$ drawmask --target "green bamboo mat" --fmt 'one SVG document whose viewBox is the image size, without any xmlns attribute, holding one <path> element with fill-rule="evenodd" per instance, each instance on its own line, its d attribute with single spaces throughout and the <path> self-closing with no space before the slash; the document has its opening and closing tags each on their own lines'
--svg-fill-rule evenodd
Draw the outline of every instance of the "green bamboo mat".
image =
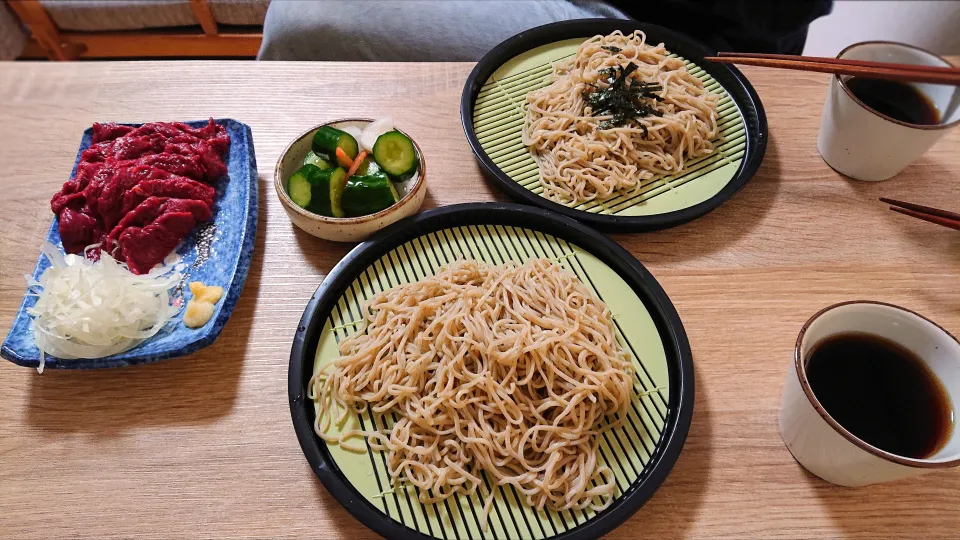
<svg viewBox="0 0 960 540">
<path fill-rule="evenodd" d="M 664 430 L 670 391 L 666 352 L 654 322 L 640 298 L 614 270 L 581 248 L 562 239 L 528 229 L 496 225 L 454 227 L 417 237 L 385 254 L 354 280 L 337 302 L 323 328 L 317 347 L 313 373 L 338 357 L 337 343 L 354 330 L 344 326 L 360 319 L 363 302 L 378 292 L 435 274 L 439 267 L 464 257 L 496 264 L 539 257 L 552 258 L 578 277 L 607 304 L 613 313 L 618 338 L 631 354 L 635 365 L 634 399 L 624 425 L 601 435 L 598 460 L 614 471 L 618 498 L 643 476 Z M 385 454 L 368 448 L 365 455 L 346 451 L 335 445 L 324 443 L 339 469 L 358 492 L 391 519 L 426 535 L 446 540 L 485 539 L 541 539 L 557 536 L 594 518 L 594 511 L 537 511 L 527 506 L 512 486 L 497 488 L 486 531 L 482 531 L 483 496 L 454 496 L 441 503 L 421 505 L 415 488 L 391 490 Z M 394 425 L 396 416 L 373 414 L 369 411 L 348 421 L 343 429 L 381 429 Z M 487 494 L 493 484 L 485 477 Z"/>
<path fill-rule="evenodd" d="M 538 167 L 529 150 L 522 142 L 525 97 L 528 92 L 551 84 L 552 63 L 573 56 L 586 37 L 553 43 L 533 49 L 508 61 L 493 74 L 480 90 L 475 104 L 473 120 L 475 132 L 481 146 L 494 163 L 510 178 L 525 188 L 542 196 L 543 191 Z M 709 155 L 687 162 L 683 171 L 671 176 L 660 176 L 643 182 L 640 188 L 625 195 L 618 195 L 602 202 L 593 201 L 569 207 L 588 212 L 609 215 L 636 216 L 660 214 L 692 207 L 711 198 L 733 179 L 740 167 L 746 148 L 746 134 L 743 119 L 738 107 L 724 88 L 699 66 L 687 60 L 687 70 L 703 82 L 708 91 L 721 96 L 718 103 L 718 124 L 720 131 L 714 142 L 716 150 Z"/>
</svg>

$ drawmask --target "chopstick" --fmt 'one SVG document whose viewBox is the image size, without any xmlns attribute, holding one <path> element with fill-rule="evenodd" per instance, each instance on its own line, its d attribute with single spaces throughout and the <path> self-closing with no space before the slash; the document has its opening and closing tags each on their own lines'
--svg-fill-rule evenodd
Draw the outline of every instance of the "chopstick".
<svg viewBox="0 0 960 540">
<path fill-rule="evenodd" d="M 960 214 L 931 207 L 885 198 L 880 198 L 880 201 L 891 205 L 890 209 L 896 212 L 932 223 L 938 224 L 956 230 L 960 230 Z"/>
<path fill-rule="evenodd" d="M 953 67 L 925 66 L 906 64 L 874 62 L 855 60 L 774 54 L 721 52 L 716 56 L 706 57 L 705 60 L 724 63 L 769 67 L 845 75 L 856 75 L 873 78 L 960 86 L 960 68 Z"/>
<path fill-rule="evenodd" d="M 728 52 L 719 52 L 718 56 L 726 58 L 757 58 L 783 60 L 814 60 L 819 63 L 835 65 L 867 67 L 883 67 L 893 69 L 899 69 L 932 73 L 951 73 L 958 72 L 958 68 L 942 66 L 931 66 L 912 64 L 874 62 L 861 60 L 846 59 L 823 57 L 812 57 L 782 54 L 754 53 Z"/>
</svg>

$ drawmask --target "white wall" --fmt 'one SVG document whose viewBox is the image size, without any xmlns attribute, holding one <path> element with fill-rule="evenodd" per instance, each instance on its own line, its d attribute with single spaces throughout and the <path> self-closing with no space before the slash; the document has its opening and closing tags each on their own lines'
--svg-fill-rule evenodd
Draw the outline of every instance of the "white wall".
<svg viewBox="0 0 960 540">
<path fill-rule="evenodd" d="M 907 0 L 890 1 L 838 0 L 834 4 L 832 13 L 811 24 L 804 51 L 804 55 L 833 57 L 848 45 L 859 41 L 876 40 L 898 41 L 922 47 L 942 55 L 960 55 L 960 1 L 929 1 Z"/>
</svg>

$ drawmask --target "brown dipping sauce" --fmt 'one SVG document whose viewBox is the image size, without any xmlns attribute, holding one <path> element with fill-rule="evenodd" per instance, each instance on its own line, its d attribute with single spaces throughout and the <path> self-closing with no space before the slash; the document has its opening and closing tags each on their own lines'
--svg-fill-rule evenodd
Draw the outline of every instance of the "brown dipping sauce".
<svg viewBox="0 0 960 540">
<path fill-rule="evenodd" d="M 890 340 L 871 334 L 849 332 L 831 336 L 816 344 L 806 359 L 807 379 L 816 398 L 831 417 L 855 436 L 873 446 L 894 454 L 910 458 L 923 459 L 932 456 L 950 439 L 954 426 L 953 410 L 950 398 L 942 383 L 926 364 L 911 351 Z"/>
<path fill-rule="evenodd" d="M 883 80 L 855 76 L 843 81 L 851 93 L 868 107 L 886 116 L 902 122 L 921 125 L 935 125 L 941 122 L 940 113 L 929 97 L 924 93 L 911 84 L 897 81 Z"/>
</svg>

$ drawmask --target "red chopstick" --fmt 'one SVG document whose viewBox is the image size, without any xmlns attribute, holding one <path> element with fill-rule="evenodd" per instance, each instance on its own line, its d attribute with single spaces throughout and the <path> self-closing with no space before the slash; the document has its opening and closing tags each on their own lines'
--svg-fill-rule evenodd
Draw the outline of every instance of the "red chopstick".
<svg viewBox="0 0 960 540">
<path fill-rule="evenodd" d="M 952 67 L 928 66 L 816 57 L 753 53 L 739 53 L 721 52 L 718 56 L 706 57 L 705 60 L 723 63 L 729 63 L 827 73 L 842 75 L 856 75 L 873 78 L 914 82 L 920 82 L 960 86 L 960 68 Z"/>
<path fill-rule="evenodd" d="M 890 209 L 896 212 L 950 228 L 956 230 L 960 230 L 960 214 L 927 206 L 885 198 L 880 198 L 880 201 L 891 205 Z"/>
</svg>

